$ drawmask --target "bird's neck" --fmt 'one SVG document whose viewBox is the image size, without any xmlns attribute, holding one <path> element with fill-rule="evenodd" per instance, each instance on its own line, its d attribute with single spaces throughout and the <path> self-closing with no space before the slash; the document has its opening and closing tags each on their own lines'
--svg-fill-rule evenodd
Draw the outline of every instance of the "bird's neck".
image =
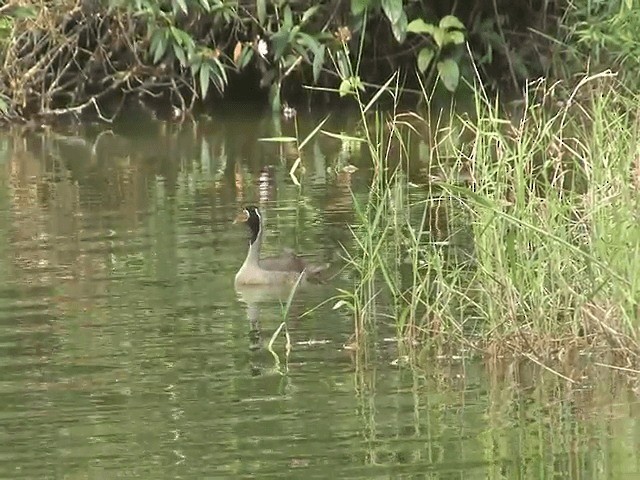
<svg viewBox="0 0 640 480">
<path fill-rule="evenodd" d="M 259 225 L 255 228 L 256 229 L 252 228 L 252 236 L 250 240 L 248 254 L 245 263 L 252 265 L 257 265 L 260 257 L 261 246 L 262 242 L 262 230 Z"/>
</svg>

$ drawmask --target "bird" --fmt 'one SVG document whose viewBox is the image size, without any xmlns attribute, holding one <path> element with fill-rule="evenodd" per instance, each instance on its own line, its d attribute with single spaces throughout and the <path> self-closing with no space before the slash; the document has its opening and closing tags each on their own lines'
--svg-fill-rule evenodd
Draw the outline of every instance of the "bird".
<svg viewBox="0 0 640 480">
<path fill-rule="evenodd" d="M 259 210 L 256 206 L 245 206 L 232 223 L 246 223 L 250 231 L 249 247 L 247 255 L 235 278 L 235 285 L 282 285 L 296 283 L 301 275 L 301 281 L 323 281 L 320 274 L 328 268 L 328 264 L 324 265 L 311 265 L 306 263 L 304 259 L 297 255 L 291 249 L 286 249 L 281 256 L 260 259 L 264 228 L 262 217 Z"/>
</svg>

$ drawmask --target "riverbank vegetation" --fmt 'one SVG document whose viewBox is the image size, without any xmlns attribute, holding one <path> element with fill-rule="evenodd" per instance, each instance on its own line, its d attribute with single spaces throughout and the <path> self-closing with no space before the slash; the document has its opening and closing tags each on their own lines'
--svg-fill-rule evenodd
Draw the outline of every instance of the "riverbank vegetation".
<svg viewBox="0 0 640 480">
<path fill-rule="evenodd" d="M 478 92 L 473 115 L 454 116 L 435 126 L 412 113 L 395 112 L 374 122 L 363 117 L 364 135 L 376 174 L 367 197 L 354 197 L 358 219 L 352 230 L 356 248 L 346 252 L 347 262 L 356 273 L 353 286 L 342 291 L 335 308 L 348 308 L 354 313 L 356 345 L 367 340 L 388 319 L 405 345 L 424 345 L 456 352 L 466 348 L 498 355 L 521 353 L 537 361 L 572 357 L 597 351 L 601 363 L 637 369 L 639 357 L 638 328 L 640 324 L 640 148 L 639 99 L 611 73 L 584 77 L 567 96 L 563 85 L 542 82 L 530 90 L 516 119 L 508 117 L 500 106 Z M 402 166 L 418 161 L 427 165 L 430 181 L 421 186 L 409 181 Z M 430 147 L 426 160 L 408 152 L 416 137 Z"/>
<path fill-rule="evenodd" d="M 215 107 L 223 98 L 268 99 L 276 111 L 284 102 L 334 101 L 339 97 L 323 88 L 338 89 L 343 96 L 356 87 L 371 95 L 393 72 L 402 71 L 403 93 L 419 101 L 419 84 L 438 88 L 438 95 L 446 96 L 474 77 L 476 69 L 486 89 L 520 92 L 529 79 L 570 74 L 582 68 L 588 52 L 594 61 L 612 67 L 637 66 L 638 46 L 633 40 L 639 22 L 634 0 L 603 2 L 540 2 L 529 0 L 484 2 L 376 0 L 309 2 L 290 1 L 170 0 L 160 2 L 148 0 L 15 0 L 0 6 L 0 111 L 4 119 L 52 122 L 63 119 L 89 118 L 109 121 L 119 115 L 128 104 L 140 105 L 156 114 L 181 118 L 195 109 Z"/>
</svg>

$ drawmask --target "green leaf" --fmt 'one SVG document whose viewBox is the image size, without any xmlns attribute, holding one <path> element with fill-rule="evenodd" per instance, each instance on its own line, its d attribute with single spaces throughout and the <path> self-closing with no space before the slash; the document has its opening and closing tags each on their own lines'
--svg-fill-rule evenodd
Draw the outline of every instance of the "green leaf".
<svg viewBox="0 0 640 480">
<path fill-rule="evenodd" d="M 0 113 L 4 114 L 8 114 L 7 113 L 9 109 L 9 105 L 5 99 L 7 97 L 1 96 L 0 97 Z"/>
<path fill-rule="evenodd" d="M 428 24 L 421 19 L 415 19 L 408 24 L 407 29 L 407 33 L 421 33 L 433 35 L 433 32 L 436 27 L 432 24 Z"/>
<path fill-rule="evenodd" d="M 200 68 L 202 64 L 200 57 L 190 64 L 190 68 L 192 76 L 193 77 L 195 78 L 196 75 L 200 69 Z"/>
<path fill-rule="evenodd" d="M 438 62 L 437 67 L 440 77 L 444 85 L 450 92 L 454 92 L 458 86 L 459 80 L 459 68 L 457 64 L 453 59 L 447 59 L 442 61 Z"/>
<path fill-rule="evenodd" d="M 215 69 L 218 70 L 219 75 L 223 83 L 223 86 L 228 83 L 228 79 L 225 67 L 224 66 L 220 61 L 218 58 L 214 58 L 213 61 L 214 66 L 218 68 Z"/>
<path fill-rule="evenodd" d="M 359 16 L 370 6 L 371 0 L 351 0 L 351 13 L 355 16 Z"/>
<path fill-rule="evenodd" d="M 305 47 L 315 53 L 319 50 L 320 44 L 315 38 L 308 34 L 301 31 L 297 36 L 297 43 Z"/>
<path fill-rule="evenodd" d="M 179 44 L 173 42 L 172 46 L 176 57 L 179 61 L 182 66 L 186 66 L 187 62 L 184 50 L 182 48 Z"/>
<path fill-rule="evenodd" d="M 293 25 L 292 11 L 290 6 L 287 4 L 284 9 L 284 13 L 283 28 L 289 31 L 292 29 Z"/>
<path fill-rule="evenodd" d="M 359 76 L 356 76 L 351 78 L 351 83 L 354 89 L 357 89 L 361 91 L 365 91 L 365 88 Z"/>
<path fill-rule="evenodd" d="M 224 69 L 219 67 L 220 65 L 216 58 L 211 65 L 210 75 L 210 79 L 219 92 L 223 93 L 225 88 L 226 82 L 226 74 Z"/>
<path fill-rule="evenodd" d="M 438 27 L 434 27 L 434 29 L 432 33 L 432 36 L 439 48 L 442 48 L 444 40 L 445 31 L 442 28 Z"/>
<path fill-rule="evenodd" d="M 245 68 L 252 58 L 254 53 L 254 51 L 252 47 L 246 46 L 247 47 L 243 47 L 243 51 L 239 61 L 238 64 L 238 69 L 242 70 L 241 69 Z"/>
<path fill-rule="evenodd" d="M 209 0 L 200 0 L 200 3 L 203 8 L 206 12 L 210 12 L 211 11 L 211 7 L 209 4 Z"/>
<path fill-rule="evenodd" d="M 188 48 L 194 48 L 194 42 L 190 34 L 181 29 L 171 26 L 170 29 L 172 35 L 175 40 L 179 45 L 184 46 Z"/>
<path fill-rule="evenodd" d="M 344 97 L 352 92 L 352 86 L 350 80 L 351 79 L 343 79 L 339 87 L 339 93 L 340 97 Z"/>
<path fill-rule="evenodd" d="M 206 97 L 209 85 L 210 77 L 210 66 L 207 64 L 203 64 L 200 69 L 200 73 L 199 78 L 201 94 L 201 98 L 203 101 Z"/>
<path fill-rule="evenodd" d="M 162 29 L 156 29 L 153 34 L 151 40 L 150 46 L 150 50 L 153 55 L 153 63 L 157 64 L 159 60 L 163 57 L 166 51 L 168 44 L 166 36 L 166 30 Z"/>
<path fill-rule="evenodd" d="M 445 34 L 444 44 L 454 44 L 459 45 L 465 43 L 465 37 L 464 33 L 460 31 L 454 30 L 455 31 L 450 31 Z"/>
<path fill-rule="evenodd" d="M 314 5 L 307 9 L 303 14 L 300 24 L 303 25 L 318 11 L 319 7 L 319 5 Z"/>
<path fill-rule="evenodd" d="M 282 57 L 289 42 L 289 31 L 283 28 L 276 33 L 271 37 L 271 41 L 273 54 L 275 59 L 278 60 Z"/>
<path fill-rule="evenodd" d="M 260 25 L 264 25 L 266 20 L 266 0 L 256 0 L 256 2 L 257 14 Z"/>
<path fill-rule="evenodd" d="M 179 29 L 173 26 L 170 26 L 169 29 L 171 35 L 176 43 L 180 45 L 182 44 L 182 37 L 181 37 Z"/>
<path fill-rule="evenodd" d="M 439 27 L 446 30 L 451 28 L 455 29 L 464 30 L 465 28 L 462 22 L 455 16 L 451 15 L 447 15 L 441 19 L 439 23 Z"/>
<path fill-rule="evenodd" d="M 236 18 L 235 11 L 230 8 L 225 7 L 222 11 L 222 16 L 225 22 L 225 23 L 229 24 L 235 22 Z"/>
<path fill-rule="evenodd" d="M 396 23 L 392 24 L 392 31 L 394 36 L 399 43 L 403 43 L 406 38 L 407 30 L 407 19 L 406 15 L 403 10 L 401 14 L 400 18 Z"/>
<path fill-rule="evenodd" d="M 343 50 L 339 50 L 336 54 L 337 61 L 338 67 L 338 72 L 341 78 L 345 78 L 350 76 L 350 65 L 349 61 L 346 56 L 345 52 Z"/>
<path fill-rule="evenodd" d="M 403 9 L 402 0 L 381 0 L 382 9 L 392 25 L 396 24 L 400 19 L 401 15 L 404 13 Z"/>
<path fill-rule="evenodd" d="M 18 19 L 32 18 L 36 16 L 36 11 L 33 7 L 27 6 L 18 6 L 14 7 L 9 15 L 13 18 Z"/>
<path fill-rule="evenodd" d="M 436 53 L 433 49 L 429 47 L 425 47 L 419 52 L 417 60 L 417 65 L 418 69 L 421 73 L 425 72 L 431 63 Z"/>
<path fill-rule="evenodd" d="M 183 12 L 184 14 L 188 14 L 188 11 L 187 6 L 185 2 L 185 0 L 175 0 L 175 2 Z"/>
<path fill-rule="evenodd" d="M 314 83 L 317 83 L 324 64 L 325 59 L 326 49 L 325 45 L 321 45 L 319 49 L 314 53 L 313 67 L 313 71 Z"/>
</svg>

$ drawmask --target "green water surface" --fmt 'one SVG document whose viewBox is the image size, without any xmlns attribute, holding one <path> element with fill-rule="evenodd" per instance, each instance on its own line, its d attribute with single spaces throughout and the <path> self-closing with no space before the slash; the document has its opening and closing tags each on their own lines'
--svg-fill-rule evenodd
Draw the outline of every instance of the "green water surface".
<svg viewBox="0 0 640 480">
<path fill-rule="evenodd" d="M 352 195 L 366 192 L 370 173 L 356 145 L 323 136 L 310 144 L 297 187 L 288 172 L 297 157 L 294 147 L 258 141 L 261 136 L 293 134 L 293 126 L 239 107 L 236 112 L 181 125 L 131 120 L 111 127 L 89 126 L 30 132 L 11 130 L 0 133 L 0 478 L 14 479 L 386 478 L 472 479 L 640 478 L 640 402 L 624 381 L 610 374 L 587 389 L 575 389 L 553 374 L 519 361 L 493 368 L 480 359 L 420 358 L 415 369 L 406 365 L 396 343 L 382 337 L 365 361 L 345 347 L 353 331 L 353 318 L 329 302 L 305 316 L 301 315 L 334 295 L 334 284 L 302 291 L 293 302 L 288 323 L 293 348 L 287 359 L 282 335 L 271 352 L 264 347 L 282 320 L 282 299 L 269 293 L 235 292 L 232 280 L 247 251 L 247 231 L 231 222 L 243 203 L 259 204 L 267 220 L 266 249 L 274 253 L 284 246 L 311 253 L 322 262 L 339 262 L 340 250 L 352 246 L 348 226 L 355 222 Z M 356 119 L 345 118 L 326 126 L 352 134 Z M 335 280 L 348 286 L 353 277 L 345 270 Z M 300 117 L 301 128 L 311 129 L 315 120 Z M 361 167 L 351 174 L 343 169 L 348 163 Z"/>
</svg>

